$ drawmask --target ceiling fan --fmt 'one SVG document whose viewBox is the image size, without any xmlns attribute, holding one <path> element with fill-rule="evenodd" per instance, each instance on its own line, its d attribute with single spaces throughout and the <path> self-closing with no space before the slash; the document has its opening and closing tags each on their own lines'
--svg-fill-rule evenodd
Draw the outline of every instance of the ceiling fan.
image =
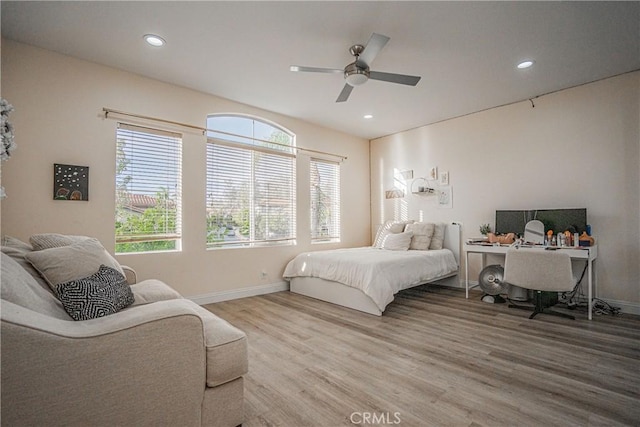
<svg viewBox="0 0 640 427">
<path fill-rule="evenodd" d="M 370 71 L 370 65 L 382 48 L 386 45 L 390 38 L 381 34 L 373 33 L 365 46 L 357 44 L 350 47 L 349 52 L 355 57 L 355 61 L 349 64 L 344 69 L 322 68 L 291 65 L 290 70 L 296 72 L 343 73 L 346 83 L 344 87 L 335 102 L 345 102 L 349 97 L 354 87 L 364 84 L 370 79 L 412 86 L 415 86 L 421 78 L 420 76 L 415 76 L 374 71 Z"/>
</svg>

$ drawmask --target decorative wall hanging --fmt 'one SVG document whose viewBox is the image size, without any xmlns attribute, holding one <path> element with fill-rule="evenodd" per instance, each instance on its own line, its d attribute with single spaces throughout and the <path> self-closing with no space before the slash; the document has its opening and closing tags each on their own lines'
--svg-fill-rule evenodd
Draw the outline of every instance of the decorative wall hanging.
<svg viewBox="0 0 640 427">
<path fill-rule="evenodd" d="M 0 133 L 1 137 L 0 154 L 0 160 L 5 161 L 9 159 L 12 151 L 15 149 L 14 134 L 14 130 L 12 125 L 8 119 L 9 114 L 14 111 L 14 107 L 4 98 L 0 98 Z M 0 199 L 6 198 L 6 195 L 3 187 L 0 187 Z"/>
<path fill-rule="evenodd" d="M 395 190 L 389 190 L 385 191 L 385 197 L 386 199 L 399 198 L 403 198 L 405 195 L 403 190 L 397 189 L 393 189 Z"/>
<path fill-rule="evenodd" d="M 445 187 L 440 187 L 438 190 L 438 206 L 441 208 L 452 208 L 452 186 L 447 186 Z"/>
<path fill-rule="evenodd" d="M 439 185 L 444 186 L 449 185 L 449 172 L 447 171 L 442 171 L 441 173 L 440 171 L 439 181 Z"/>
<path fill-rule="evenodd" d="M 432 180 L 437 180 L 438 178 L 438 170 L 437 165 L 436 167 L 432 167 L 429 172 L 429 179 Z"/>
<path fill-rule="evenodd" d="M 54 200 L 62 200 L 85 201 L 89 200 L 89 166 L 82 166 L 59 164 L 54 164 L 54 179 L 53 196 Z"/>
</svg>

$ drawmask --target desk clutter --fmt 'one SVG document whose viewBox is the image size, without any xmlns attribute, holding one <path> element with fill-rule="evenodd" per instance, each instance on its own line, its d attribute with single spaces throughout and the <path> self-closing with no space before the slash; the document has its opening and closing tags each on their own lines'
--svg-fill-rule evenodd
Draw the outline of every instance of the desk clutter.
<svg viewBox="0 0 640 427">
<path fill-rule="evenodd" d="M 559 209 L 555 210 L 538 210 L 516 211 L 496 210 L 495 233 L 489 224 L 480 225 L 480 231 L 485 237 L 468 239 L 467 244 L 513 245 L 541 245 L 549 247 L 589 247 L 595 245 L 595 240 L 591 235 L 591 226 L 587 224 L 586 215 L 586 209 Z"/>
</svg>

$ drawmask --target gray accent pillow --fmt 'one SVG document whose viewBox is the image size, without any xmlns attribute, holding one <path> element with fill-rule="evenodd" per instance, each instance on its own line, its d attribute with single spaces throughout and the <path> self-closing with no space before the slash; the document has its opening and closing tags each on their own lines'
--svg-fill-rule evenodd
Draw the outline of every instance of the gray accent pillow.
<svg viewBox="0 0 640 427">
<path fill-rule="evenodd" d="M 58 284 L 86 277 L 98 271 L 101 265 L 105 265 L 114 269 L 124 276 L 124 273 L 118 262 L 110 255 L 97 239 L 90 238 L 80 242 L 67 246 L 53 248 L 27 253 L 25 257 L 38 271 L 47 281 L 52 290 L 55 291 Z"/>
<path fill-rule="evenodd" d="M 86 236 L 66 235 L 54 233 L 45 233 L 41 234 L 36 234 L 31 236 L 29 240 L 35 251 L 59 247 L 67 246 L 91 239 L 90 237 Z"/>
<path fill-rule="evenodd" d="M 101 265 L 98 271 L 90 276 L 56 285 L 56 293 L 66 312 L 75 320 L 89 320 L 113 314 L 125 308 L 134 303 L 134 296 L 123 274 L 112 268 Z"/>
</svg>

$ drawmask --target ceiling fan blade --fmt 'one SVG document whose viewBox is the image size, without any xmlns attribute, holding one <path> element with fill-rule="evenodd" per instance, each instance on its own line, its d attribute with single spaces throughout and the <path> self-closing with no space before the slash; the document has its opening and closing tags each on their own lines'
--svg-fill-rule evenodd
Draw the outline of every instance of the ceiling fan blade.
<svg viewBox="0 0 640 427">
<path fill-rule="evenodd" d="M 368 66 L 370 66 L 372 62 L 381 50 L 387 43 L 390 39 L 389 37 L 379 34 L 373 33 L 370 38 L 365 47 L 363 52 L 359 57 L 358 62 L 364 62 Z"/>
<path fill-rule="evenodd" d="M 299 66 L 293 65 L 291 66 L 290 67 L 290 71 L 297 72 L 310 72 L 331 73 L 344 73 L 343 69 L 321 68 L 313 67 Z"/>
<path fill-rule="evenodd" d="M 354 87 L 346 83 L 343 89 L 336 100 L 336 102 L 345 102 L 349 98 L 350 94 Z"/>
<path fill-rule="evenodd" d="M 374 71 L 370 71 L 369 78 L 374 80 L 378 80 L 388 82 L 401 84 L 413 86 L 417 85 L 421 78 L 420 76 L 414 76 L 381 72 Z"/>
</svg>

